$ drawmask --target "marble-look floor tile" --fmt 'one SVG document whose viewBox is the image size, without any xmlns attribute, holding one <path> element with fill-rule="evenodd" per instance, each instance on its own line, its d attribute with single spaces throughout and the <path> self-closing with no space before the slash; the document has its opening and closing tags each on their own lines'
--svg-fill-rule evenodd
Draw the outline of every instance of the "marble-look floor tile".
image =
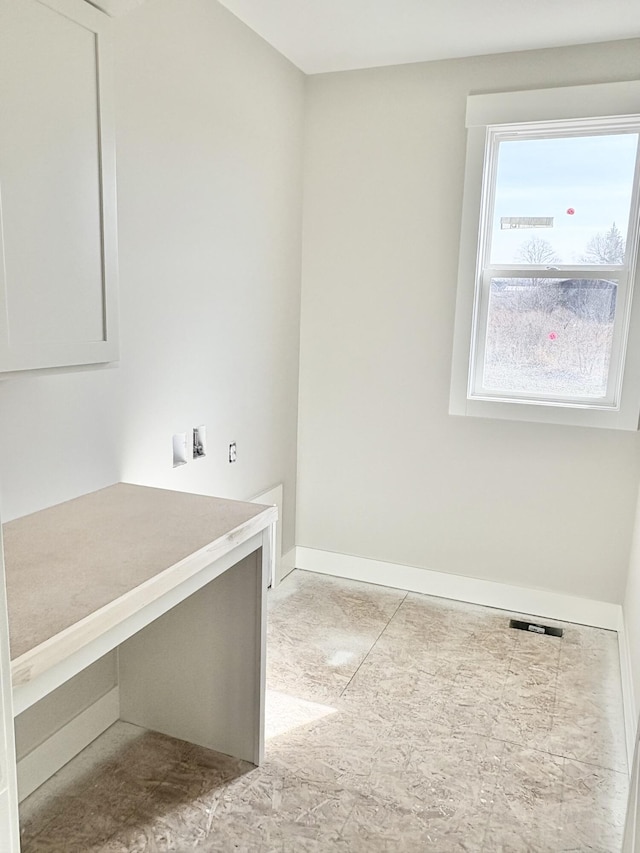
<svg viewBox="0 0 640 853">
<path fill-rule="evenodd" d="M 571 671 L 577 668 L 585 668 L 586 672 L 591 674 L 596 678 L 606 678 L 612 672 L 611 667 L 617 663 L 618 649 L 616 644 L 612 644 L 593 646 L 583 646 L 567 644 L 562 644 L 559 660 L 561 670 Z"/>
<path fill-rule="evenodd" d="M 628 775 L 566 759 L 564 763 L 563 788 L 563 799 L 561 807 L 561 843 L 566 849 L 608 851 L 617 851 L 621 850 L 628 789 Z"/>
<path fill-rule="evenodd" d="M 302 849 L 329 849 L 341 835 L 341 830 L 359 798 L 355 792 L 326 782 L 314 783 L 288 774 L 282 777 L 282 785 L 274 787 L 265 798 L 263 789 L 257 792 L 253 786 L 247 786 L 245 790 L 240 792 L 230 789 L 222 800 L 216 814 L 215 832 L 207 849 L 234 850 L 233 844 L 238 844 L 238 833 L 247 834 L 246 828 L 239 829 L 244 823 L 248 826 L 259 824 L 263 835 L 282 848 L 295 849 L 296 843 Z M 258 818 L 256 821 L 256 793 L 257 797 Z M 227 847 L 220 842 L 227 839 Z"/>
<path fill-rule="evenodd" d="M 624 725 L 622 696 L 612 691 L 594 689 L 587 686 L 583 689 L 570 688 L 559 682 L 556 687 L 556 697 L 554 714 L 561 718 L 571 720 L 580 716 L 588 716 L 605 717 L 611 720 L 619 729 Z"/>
<path fill-rule="evenodd" d="M 399 666 L 387 655 L 380 655 L 374 650 L 366 659 L 345 688 L 341 697 L 350 703 L 379 708 L 389 705 L 393 715 L 396 702 L 412 702 L 415 697 L 420 697 L 421 701 L 427 704 L 451 692 L 455 678 L 454 671 L 450 669 L 450 677 L 430 672 L 431 667 L 424 668 L 419 664 L 412 667 Z"/>
<path fill-rule="evenodd" d="M 337 708 L 332 705 L 313 702 L 275 690 L 267 689 L 265 699 L 265 738 L 269 740 L 282 735 L 290 734 L 299 728 L 305 727 L 319 720 L 337 713 Z"/>
<path fill-rule="evenodd" d="M 399 806 L 372 795 L 362 797 L 352 811 L 341 833 L 351 851 L 365 853 L 386 853 L 422 851 L 433 851 L 437 853 L 468 853 L 479 850 L 488 813 L 476 813 L 470 807 L 461 812 L 456 803 L 448 803 L 435 796 L 431 804 L 425 803 L 420 810 Z"/>
<path fill-rule="evenodd" d="M 518 635 L 514 648 L 512 660 L 514 666 L 519 663 L 526 666 L 540 666 L 545 668 L 550 672 L 555 672 L 559 669 L 560 653 L 560 644 L 562 640 L 554 637 L 529 634 L 515 629 L 513 633 Z"/>
<path fill-rule="evenodd" d="M 509 613 L 295 571 L 270 595 L 266 759 L 260 767 L 119 723 L 23 804 L 24 853 L 185 853 L 190 850 L 253 853 L 419 853 L 588 853 L 618 853 L 627 797 L 616 635 L 569 624 L 562 639 L 509 629 Z"/>
<path fill-rule="evenodd" d="M 20 804 L 20 824 L 21 836 L 24 845 L 59 813 L 61 803 L 69 796 L 82 790 L 77 781 L 87 778 L 92 779 L 97 765 L 112 761 L 116 762 L 124 755 L 127 748 L 144 737 L 144 732 L 138 727 L 123 722 L 111 728 L 74 758 L 70 765 L 65 766 Z"/>
<path fill-rule="evenodd" d="M 613 649 L 617 654 L 618 644 L 618 636 L 616 631 L 597 628 L 574 624 L 563 624 L 559 623 L 564 629 L 564 634 L 563 639 L 565 647 L 572 646 L 577 646 L 586 649 Z"/>
<path fill-rule="evenodd" d="M 441 809 L 459 817 L 470 812 L 487 820 L 500 765 L 500 756 L 505 744 L 476 735 L 454 735 L 435 732 L 421 740 L 415 738 L 404 740 L 394 738 L 376 753 L 371 763 L 370 772 L 351 785 L 361 792 L 376 797 L 419 815 L 433 826 Z"/>
<path fill-rule="evenodd" d="M 333 647 L 332 637 L 322 636 L 322 627 L 330 625 L 332 630 L 339 634 L 343 631 L 349 635 L 355 630 L 377 634 L 388 623 L 406 596 L 404 591 L 305 572 L 294 572 L 286 581 L 270 593 L 268 605 L 270 630 L 287 633 L 293 627 L 300 636 L 305 636 L 315 642 L 325 640 Z M 299 617 L 304 611 L 304 619 Z"/>
<path fill-rule="evenodd" d="M 386 626 L 405 596 L 405 592 L 308 573 L 297 572 L 273 592 L 269 608 L 267 675 L 269 685 L 272 689 L 304 699 L 323 702 L 340 695 Z"/>
<path fill-rule="evenodd" d="M 465 637 L 470 636 L 474 630 L 481 630 L 487 627 L 486 616 L 479 608 L 464 604 L 437 599 L 415 593 L 409 593 L 402 602 L 387 629 L 388 635 L 406 639 L 404 641 L 419 640 L 424 643 L 437 642 L 458 646 Z"/>
<path fill-rule="evenodd" d="M 509 689 L 514 691 L 532 689 L 545 688 L 555 691 L 558 677 L 558 666 L 542 659 L 527 660 L 515 652 L 509 662 L 506 684 Z"/>
<path fill-rule="evenodd" d="M 372 728 L 369 720 L 342 710 L 336 716 L 309 727 L 295 739 L 284 738 L 269 742 L 267 746 L 267 762 L 281 769 L 284 775 L 313 783 L 326 784 L 336 787 L 346 787 L 356 790 L 365 786 L 380 755 L 388 749 L 387 743 L 388 723 L 381 723 Z M 399 764 L 403 760 L 399 750 L 393 755 Z"/>
<path fill-rule="evenodd" d="M 139 731 L 138 736 L 109 758 L 87 769 L 46 805 L 55 816 L 44 825 L 44 831 L 28 842 L 26 849 L 55 851 L 100 849 L 117 850 L 123 847 L 122 835 L 126 836 L 128 849 L 155 849 L 143 840 L 150 834 L 146 827 L 155 826 L 154 835 L 167 836 L 164 826 L 170 826 L 174 818 L 204 794 L 217 789 L 228 779 L 247 771 L 252 765 L 152 732 Z M 187 824 L 181 817 L 177 821 L 183 829 Z"/>
<path fill-rule="evenodd" d="M 562 799 L 563 760 L 547 753 L 506 743 L 501 758 L 501 771 L 497 781 L 492 812 L 484 848 L 487 852 L 492 849 L 490 842 L 498 849 L 529 850 L 553 850 L 559 834 L 561 825 L 560 811 Z"/>
<path fill-rule="evenodd" d="M 622 722 L 609 717 L 586 715 L 581 713 L 569 718 L 565 713 L 561 716 L 554 716 L 550 733 L 547 743 L 547 749 L 551 752 L 578 761 L 627 774 L 627 762 L 626 745 Z"/>
<path fill-rule="evenodd" d="M 570 658 L 561 656 L 557 682 L 558 711 L 571 720 L 574 714 L 586 711 L 607 716 L 621 713 L 622 703 L 622 696 L 620 680 L 617 670 L 618 664 L 617 654 L 608 654 L 603 657 L 601 652 L 597 651 L 598 659 L 591 661 L 589 649 L 585 654 L 579 649 L 579 654 Z"/>
<path fill-rule="evenodd" d="M 484 683 L 480 684 L 477 679 L 469 679 L 461 678 L 456 683 L 447 698 L 445 712 L 448 716 L 453 732 L 489 736 L 493 733 L 500 711 L 500 702 L 503 686 L 498 683 L 493 687 Z"/>
<path fill-rule="evenodd" d="M 553 715 L 550 711 L 551 703 L 548 697 L 544 697 L 542 704 L 539 708 L 534 704 L 517 704 L 502 702 L 497 710 L 497 717 L 490 733 L 493 738 L 520 745 L 527 745 L 535 749 L 551 752 L 550 742 L 553 720 Z"/>
<path fill-rule="evenodd" d="M 526 825 L 515 824 L 497 829 L 490 828 L 485 835 L 481 853 L 588 853 L 584 848 L 574 849 L 560 846 L 557 830 L 548 830 L 544 827 L 538 828 L 532 833 Z M 618 851 L 608 851 L 608 853 L 618 853 Z M 604 853 L 604 851 L 597 851 L 597 853 Z"/>
</svg>

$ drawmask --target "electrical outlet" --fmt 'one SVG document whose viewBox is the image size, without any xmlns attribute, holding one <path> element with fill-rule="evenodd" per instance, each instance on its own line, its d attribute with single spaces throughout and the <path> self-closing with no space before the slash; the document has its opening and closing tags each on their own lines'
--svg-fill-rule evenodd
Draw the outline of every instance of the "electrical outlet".
<svg viewBox="0 0 640 853">
<path fill-rule="evenodd" d="M 229 463 L 234 463 L 237 459 L 237 453 L 236 442 L 232 442 L 229 446 Z"/>
<path fill-rule="evenodd" d="M 206 456 L 206 427 L 203 425 L 193 428 L 193 459 L 198 459 Z"/>
</svg>

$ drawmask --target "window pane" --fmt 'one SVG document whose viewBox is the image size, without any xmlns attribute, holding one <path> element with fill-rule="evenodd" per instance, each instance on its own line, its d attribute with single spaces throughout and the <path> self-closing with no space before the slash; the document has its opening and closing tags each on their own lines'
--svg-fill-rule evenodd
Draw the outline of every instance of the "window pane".
<svg viewBox="0 0 640 853">
<path fill-rule="evenodd" d="M 490 263 L 500 265 L 531 263 L 545 266 L 586 264 L 623 263 L 638 142 L 637 132 L 585 136 L 506 140 L 499 141 L 495 199 L 491 240 Z"/>
<path fill-rule="evenodd" d="M 561 395 L 568 398 L 575 397 L 601 398 L 606 395 L 617 291 L 616 282 L 603 280 L 573 280 L 514 278 L 504 279 L 492 278 L 490 288 L 483 383 L 484 389 L 496 392 L 520 392 L 535 395 Z"/>
</svg>

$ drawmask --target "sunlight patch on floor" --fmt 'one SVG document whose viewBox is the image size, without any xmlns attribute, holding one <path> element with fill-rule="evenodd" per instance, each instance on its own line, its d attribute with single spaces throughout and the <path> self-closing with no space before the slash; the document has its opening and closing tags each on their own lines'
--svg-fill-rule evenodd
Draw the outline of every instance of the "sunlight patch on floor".
<svg viewBox="0 0 640 853">
<path fill-rule="evenodd" d="M 283 734 L 301 726 L 305 725 L 337 712 L 336 708 L 296 697 L 272 690 L 266 690 L 266 697 L 265 738 L 269 739 Z"/>
</svg>

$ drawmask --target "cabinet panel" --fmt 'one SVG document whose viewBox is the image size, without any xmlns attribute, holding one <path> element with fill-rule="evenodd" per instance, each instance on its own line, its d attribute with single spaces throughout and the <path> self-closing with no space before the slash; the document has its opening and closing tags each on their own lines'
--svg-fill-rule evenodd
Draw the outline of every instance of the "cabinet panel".
<svg viewBox="0 0 640 853">
<path fill-rule="evenodd" d="M 0 532 L 0 853 L 17 853 L 19 849 L 19 839 L 16 770 L 10 667 L 9 641 L 2 537 Z"/>
<path fill-rule="evenodd" d="M 7 789 L 0 791 L 0 853 L 19 853 L 18 838 L 17 830 L 13 830 L 13 811 L 9 792 Z"/>
<path fill-rule="evenodd" d="M 0 275 L 0 298 L 4 303 L 4 327 L 0 327 L 0 369 L 5 371 L 109 361 L 117 357 L 115 303 L 115 178 L 109 72 L 108 18 L 79 0 L 0 0 L 0 180 L 1 234 L 4 262 Z"/>
</svg>

